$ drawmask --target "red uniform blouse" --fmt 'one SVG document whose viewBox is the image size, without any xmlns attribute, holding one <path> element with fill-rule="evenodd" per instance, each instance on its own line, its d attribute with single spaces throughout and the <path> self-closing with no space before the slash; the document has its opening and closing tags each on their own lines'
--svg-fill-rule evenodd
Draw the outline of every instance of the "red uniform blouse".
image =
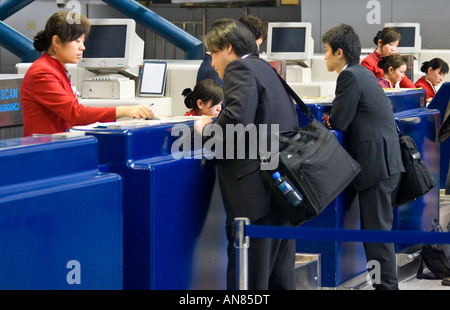
<svg viewBox="0 0 450 310">
<path fill-rule="evenodd" d="M 33 63 L 27 71 L 23 79 L 21 87 L 21 100 L 24 128 L 24 136 L 28 136 L 35 133 L 44 134 L 49 134 L 63 132 L 76 125 L 84 125 L 98 122 L 106 122 L 115 121 L 116 107 L 85 107 L 79 103 L 73 90 L 65 69 L 63 65 L 60 61 L 44 52 L 41 57 Z"/>
<path fill-rule="evenodd" d="M 422 87 L 426 92 L 426 99 L 427 101 L 435 96 L 436 92 L 434 86 L 427 80 L 426 80 L 424 76 L 420 78 L 420 79 L 416 81 L 415 86 L 418 88 Z"/>
<path fill-rule="evenodd" d="M 382 78 L 384 75 L 384 71 L 383 69 L 378 67 L 378 62 L 381 57 L 381 55 L 375 50 L 374 52 L 370 54 L 365 58 L 363 60 L 360 65 L 362 65 L 374 73 L 377 79 Z M 412 81 L 405 75 L 402 79 L 400 83 L 400 88 L 415 88 L 415 87 Z"/>
</svg>

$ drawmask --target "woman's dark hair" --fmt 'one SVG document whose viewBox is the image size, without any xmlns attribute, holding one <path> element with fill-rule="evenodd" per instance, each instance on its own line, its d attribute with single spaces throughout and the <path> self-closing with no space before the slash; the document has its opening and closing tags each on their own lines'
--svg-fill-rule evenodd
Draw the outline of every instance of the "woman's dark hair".
<svg viewBox="0 0 450 310">
<path fill-rule="evenodd" d="M 361 46 L 358 34 L 355 31 L 350 25 L 345 24 L 341 24 L 328 30 L 322 37 L 322 41 L 324 44 L 328 43 L 332 50 L 333 54 L 339 49 L 341 49 L 346 59 L 348 65 L 359 64 L 361 51 Z"/>
<path fill-rule="evenodd" d="M 214 52 L 221 51 L 231 45 L 235 54 L 239 57 L 248 54 L 258 55 L 259 53 L 255 38 L 248 28 L 242 23 L 232 19 L 224 18 L 225 19 L 220 19 L 213 23 L 210 30 L 203 39 L 206 50 Z"/>
<path fill-rule="evenodd" d="M 386 74 L 391 66 L 394 70 L 401 66 L 405 64 L 407 65 L 407 59 L 399 54 L 393 54 L 389 56 L 382 56 L 378 63 L 378 67 L 383 69 Z"/>
<path fill-rule="evenodd" d="M 33 44 L 36 50 L 40 52 L 46 51 L 50 48 L 53 36 L 57 35 L 62 43 L 73 41 L 84 35 L 87 37 L 90 31 L 90 24 L 87 18 L 81 14 L 65 11 L 61 11 L 52 15 L 47 22 L 44 30 L 39 31 L 34 38 Z"/>
<path fill-rule="evenodd" d="M 377 34 L 374 38 L 373 41 L 377 46 L 380 39 L 382 43 L 382 46 L 393 42 L 400 41 L 401 37 L 401 35 L 396 28 L 392 27 L 385 27 L 380 32 L 379 30 Z"/>
<path fill-rule="evenodd" d="M 424 73 L 427 73 L 429 68 L 433 68 L 431 69 L 434 70 L 441 68 L 440 73 L 447 74 L 449 70 L 449 67 L 447 63 L 443 60 L 439 58 L 433 58 L 432 60 L 423 62 L 423 63 L 420 70 Z"/>
<path fill-rule="evenodd" d="M 192 109 L 198 114 L 199 108 L 197 104 L 197 100 L 201 100 L 205 103 L 212 100 L 211 107 L 221 103 L 224 98 L 222 87 L 215 81 L 211 79 L 206 79 L 201 81 L 196 84 L 193 91 L 189 88 L 183 89 L 182 95 L 185 97 L 184 102 L 187 108 Z"/>
</svg>

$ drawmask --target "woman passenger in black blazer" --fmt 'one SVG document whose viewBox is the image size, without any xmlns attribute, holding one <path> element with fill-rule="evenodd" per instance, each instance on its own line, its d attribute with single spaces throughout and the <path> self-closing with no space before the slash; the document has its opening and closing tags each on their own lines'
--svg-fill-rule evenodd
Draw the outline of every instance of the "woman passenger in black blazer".
<svg viewBox="0 0 450 310">
<path fill-rule="evenodd" d="M 277 74 L 267 62 L 259 58 L 254 36 L 242 23 L 229 19 L 223 19 L 215 22 L 204 39 L 205 45 L 212 57 L 212 64 L 224 81 L 223 89 L 224 95 L 223 109 L 213 125 L 210 118 L 205 117 L 196 123 L 196 130 L 204 133 L 209 126 L 221 129 L 224 134 L 224 149 L 235 151 L 225 158 L 216 158 L 218 174 L 222 196 L 227 217 L 226 228 L 229 243 L 228 250 L 228 272 L 227 277 L 229 290 L 235 288 L 235 258 L 234 239 L 232 233 L 232 222 L 237 217 L 248 217 L 252 224 L 265 225 L 289 225 L 289 219 L 280 212 L 263 180 L 260 170 L 260 161 L 251 155 L 251 150 L 256 151 L 252 141 L 270 141 L 275 138 L 268 134 L 278 126 L 279 131 L 298 129 L 298 119 L 292 100 L 282 84 Z M 249 255 L 248 289 L 295 289 L 294 265 L 295 261 L 295 240 L 289 240 L 252 238 L 250 242 Z M 256 129 L 257 137 L 239 131 L 233 141 L 227 140 L 224 132 L 236 126 L 252 127 Z M 247 150 L 244 154 L 237 154 L 236 147 L 239 143 L 245 143 Z M 259 129 L 267 125 L 267 133 Z M 244 155 L 242 158 L 236 155 Z"/>
<path fill-rule="evenodd" d="M 349 140 L 351 154 L 361 167 L 361 171 L 353 183 L 359 195 L 359 201 L 361 216 L 361 229 L 391 230 L 393 221 L 393 205 L 401 174 L 404 170 L 394 116 L 388 99 L 379 83 L 372 72 L 359 64 L 361 48 L 359 37 L 351 26 L 342 24 L 329 30 L 321 37 L 326 49 L 325 57 L 327 65 L 327 69 L 338 73 L 335 95 L 329 120 L 331 128 L 345 132 Z M 365 243 L 364 245 L 368 266 L 381 266 L 380 282 L 375 277 L 374 288 L 379 289 L 398 289 L 396 271 L 395 250 L 393 244 L 383 244 Z"/>
</svg>

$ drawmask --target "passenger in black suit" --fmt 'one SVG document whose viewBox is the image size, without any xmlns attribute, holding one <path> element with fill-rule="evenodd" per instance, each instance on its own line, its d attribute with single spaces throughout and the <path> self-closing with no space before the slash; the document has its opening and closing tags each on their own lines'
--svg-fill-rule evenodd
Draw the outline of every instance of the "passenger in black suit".
<svg viewBox="0 0 450 310">
<path fill-rule="evenodd" d="M 359 37 L 351 26 L 343 24 L 332 28 L 325 33 L 322 38 L 326 50 L 325 57 L 328 71 L 336 71 L 339 75 L 337 81 L 335 95 L 329 120 L 329 125 L 333 128 L 347 133 L 351 155 L 360 165 L 362 169 L 353 182 L 358 193 L 361 216 L 361 229 L 391 230 L 393 221 L 393 208 L 395 197 L 401 174 L 404 170 L 400 150 L 398 135 L 392 108 L 380 84 L 371 72 L 359 64 L 359 60 L 361 49 Z M 398 289 L 396 271 L 395 250 L 393 244 L 384 244 L 364 243 L 367 261 L 374 261 L 379 262 L 381 269 L 381 283 L 374 283 L 375 288 L 382 289 Z"/>
<path fill-rule="evenodd" d="M 273 68 L 265 61 L 258 57 L 258 50 L 253 36 L 249 30 L 239 22 L 229 19 L 223 19 L 215 22 L 203 41 L 211 54 L 213 66 L 224 80 L 224 107 L 216 121 L 211 125 L 212 119 L 205 117 L 195 123 L 196 131 L 205 133 L 206 129 L 213 127 L 221 129 L 224 137 L 224 148 L 235 150 L 232 157 L 221 159 L 216 153 L 216 160 L 221 191 L 227 217 L 226 229 L 229 242 L 228 253 L 228 272 L 227 280 L 229 289 L 235 289 L 235 259 L 234 238 L 232 232 L 232 223 L 236 217 L 249 217 L 251 224 L 289 226 L 289 219 L 280 212 L 262 178 L 259 159 L 251 156 L 252 141 L 269 141 L 274 138 L 276 132 L 272 131 L 278 126 L 280 131 L 298 129 L 298 118 L 291 99 Z M 265 239 L 250 239 L 249 256 L 249 268 L 248 289 L 295 289 L 294 273 L 295 255 L 295 240 Z M 240 125 L 256 128 L 257 137 L 238 130 L 234 141 L 227 140 L 225 132 Z M 245 154 L 238 154 L 236 146 L 243 141 L 247 146 Z M 267 134 L 260 130 L 262 124 L 268 126 Z M 238 159 L 237 155 L 244 155 L 242 159 Z"/>
</svg>

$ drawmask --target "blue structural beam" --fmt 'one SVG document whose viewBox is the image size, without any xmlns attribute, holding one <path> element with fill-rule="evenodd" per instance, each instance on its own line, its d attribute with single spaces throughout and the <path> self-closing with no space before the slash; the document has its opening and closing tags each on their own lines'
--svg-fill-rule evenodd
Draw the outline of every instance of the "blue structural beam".
<svg viewBox="0 0 450 310">
<path fill-rule="evenodd" d="M 0 20 L 4 20 L 18 11 L 32 2 L 34 2 L 34 0 L 3 0 L 0 4 Z"/>
<path fill-rule="evenodd" d="M 172 23 L 163 18 L 142 5 L 135 1 L 129 0 L 102 0 L 107 4 L 113 7 L 120 12 L 132 18 L 137 22 L 149 28 L 160 36 L 166 39 L 186 52 L 187 59 L 203 59 L 203 43 L 199 40 L 186 32 Z"/>
<path fill-rule="evenodd" d="M 22 59 L 22 62 L 32 62 L 37 59 L 40 55 L 40 53 L 36 51 L 31 40 L 27 38 L 1 21 L 0 22 L 0 45 L 8 50 Z"/>
</svg>

